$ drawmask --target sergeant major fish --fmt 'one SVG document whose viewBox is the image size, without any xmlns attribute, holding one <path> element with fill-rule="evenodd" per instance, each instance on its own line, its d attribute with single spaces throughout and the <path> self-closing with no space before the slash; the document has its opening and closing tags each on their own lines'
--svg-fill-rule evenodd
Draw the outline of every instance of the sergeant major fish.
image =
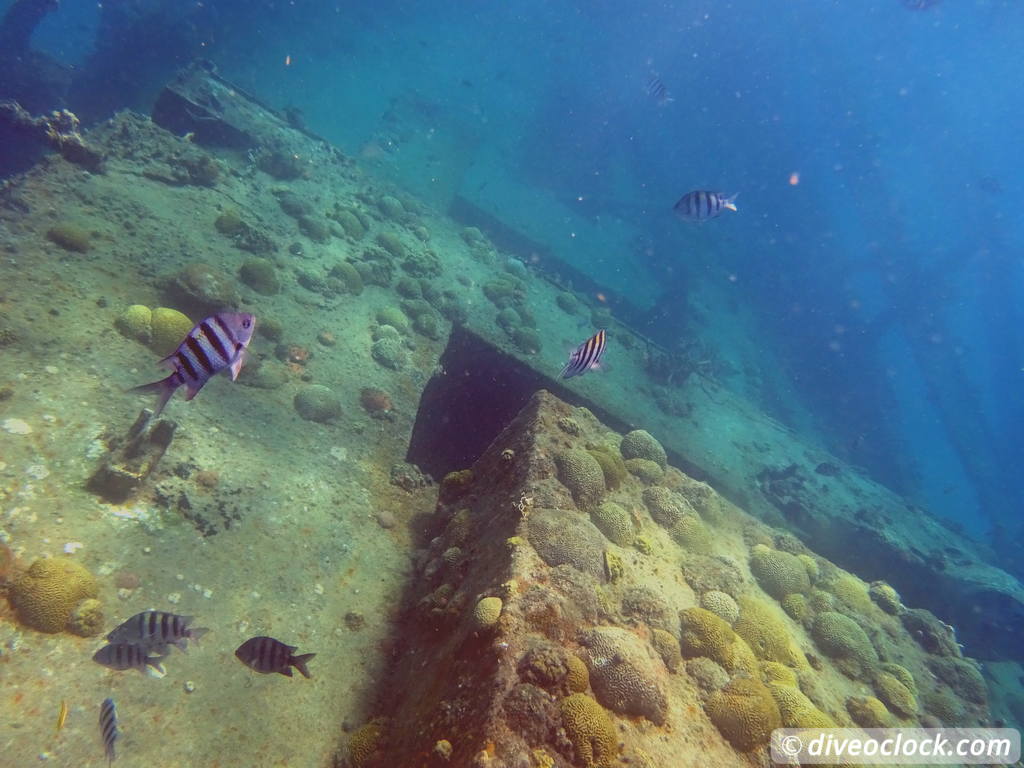
<svg viewBox="0 0 1024 768">
<path fill-rule="evenodd" d="M 723 210 L 738 211 L 735 202 L 737 194 L 727 196 L 719 192 L 701 191 L 693 191 L 686 194 L 674 205 L 673 209 L 683 220 L 702 222 L 720 215 Z"/>
<path fill-rule="evenodd" d="M 246 352 L 255 328 L 255 318 L 253 314 L 221 312 L 207 318 L 191 329 L 175 352 L 159 362 L 175 371 L 171 375 L 159 381 L 137 387 L 131 391 L 142 392 L 156 392 L 160 394 L 154 416 L 158 416 L 179 386 L 186 385 L 186 400 L 192 400 L 210 378 L 225 369 L 230 369 L 232 380 L 236 379 L 245 362 Z"/>
<path fill-rule="evenodd" d="M 102 702 L 100 711 L 99 724 L 108 764 L 112 763 L 116 756 L 115 749 L 115 743 L 119 736 L 115 704 L 111 698 L 107 698 Z"/>
<path fill-rule="evenodd" d="M 150 610 L 139 613 L 128 619 L 108 634 L 105 638 L 111 643 L 122 643 L 137 644 L 158 652 L 163 652 L 168 645 L 173 645 L 186 652 L 189 639 L 197 642 L 209 629 L 201 627 L 189 627 L 194 618 L 161 611 Z"/>
<path fill-rule="evenodd" d="M 561 372 L 561 378 L 566 379 L 577 375 L 581 375 L 589 370 L 599 367 L 600 361 L 606 347 L 606 334 L 605 330 L 599 330 L 596 334 L 578 346 L 571 354 L 569 360 Z"/>
<path fill-rule="evenodd" d="M 658 75 L 652 73 L 648 78 L 645 90 L 648 96 L 654 100 L 658 106 L 664 106 L 674 101 L 665 84 Z"/>
<path fill-rule="evenodd" d="M 135 668 L 146 675 L 148 668 L 152 667 L 157 676 L 161 677 L 166 673 L 160 662 L 167 654 L 162 654 L 152 657 L 148 656 L 150 649 L 143 645 L 123 642 L 107 644 L 94 654 L 92 659 L 96 662 L 111 669 L 121 671 Z"/>
<path fill-rule="evenodd" d="M 235 652 L 236 657 L 253 670 L 263 674 L 276 673 L 291 677 L 292 673 L 291 666 L 295 667 L 307 678 L 312 678 L 305 664 L 317 654 L 312 653 L 295 656 L 294 651 L 298 649 L 267 636 L 258 636 L 245 641 Z"/>
</svg>

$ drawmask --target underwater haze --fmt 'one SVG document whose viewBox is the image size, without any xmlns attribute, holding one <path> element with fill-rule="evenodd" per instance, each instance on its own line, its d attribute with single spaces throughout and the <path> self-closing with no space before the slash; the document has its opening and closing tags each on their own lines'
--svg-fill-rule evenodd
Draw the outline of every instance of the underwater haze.
<svg viewBox="0 0 1024 768">
<path fill-rule="evenodd" d="M 14 686 L 0 697 L 0 748 L 23 762 L 323 766 L 425 765 L 558 766 L 665 765 L 640 721 L 681 734 L 687 705 L 708 758 L 737 766 L 767 747 L 767 736 L 732 733 L 717 716 L 752 675 L 780 725 L 1020 726 L 1024 720 L 1024 517 L 1024 215 L 1023 5 L 1012 0 L 538 1 L 500 3 L 126 0 L 100 3 L 0 0 L 0 589 L 0 672 Z M 661 704 L 626 705 L 601 682 L 602 658 L 630 658 L 637 642 Z M 754 666 L 687 644 L 700 621 L 725 621 Z M 582 747 L 574 729 L 583 711 L 627 735 Z M 790 717 L 776 687 L 790 680 L 821 719 Z M 787 642 L 759 646 L 749 625 L 787 628 Z M 457 680 L 479 698 L 458 708 L 441 687 Z M 549 542 L 582 518 L 588 531 Z M 520 756 L 494 733 L 517 733 Z M 492 731 L 472 713 L 507 719 Z M 591 682 L 570 682 L 581 658 Z M 435 693 L 447 718 L 425 714 Z M 394 728 L 413 711 L 423 727 Z"/>
</svg>

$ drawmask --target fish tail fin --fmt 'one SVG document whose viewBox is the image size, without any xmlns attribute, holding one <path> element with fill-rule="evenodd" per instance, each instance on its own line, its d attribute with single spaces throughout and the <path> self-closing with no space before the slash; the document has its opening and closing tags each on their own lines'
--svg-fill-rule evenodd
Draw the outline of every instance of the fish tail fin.
<svg viewBox="0 0 1024 768">
<path fill-rule="evenodd" d="M 129 390 L 130 392 L 151 394 L 155 393 L 159 394 L 158 402 L 154 412 L 154 418 L 159 416 L 178 387 L 178 382 L 175 381 L 177 373 L 158 381 L 135 387 Z"/>
<path fill-rule="evenodd" d="M 292 657 L 292 663 L 306 678 L 311 679 L 311 675 L 308 670 L 306 663 L 317 655 L 314 653 L 310 653 Z"/>
<path fill-rule="evenodd" d="M 198 645 L 199 645 L 199 639 L 209 632 L 209 628 L 199 627 L 194 628 L 190 628 L 190 639 Z"/>
<path fill-rule="evenodd" d="M 735 201 L 739 193 L 735 193 L 731 195 L 726 197 L 725 196 L 723 203 L 723 207 L 734 212 L 738 210 Z"/>
</svg>

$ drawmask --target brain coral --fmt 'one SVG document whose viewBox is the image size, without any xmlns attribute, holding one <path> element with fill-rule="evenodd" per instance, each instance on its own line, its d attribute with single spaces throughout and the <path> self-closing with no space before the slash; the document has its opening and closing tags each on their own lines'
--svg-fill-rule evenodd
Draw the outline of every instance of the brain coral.
<svg viewBox="0 0 1024 768">
<path fill-rule="evenodd" d="M 98 592 L 96 580 L 90 572 L 78 562 L 67 558 L 37 559 L 25 573 L 15 580 L 10 590 L 10 597 L 21 621 L 34 629 L 52 633 L 59 632 L 67 626 L 73 612 L 81 601 L 97 597 Z"/>
<path fill-rule="evenodd" d="M 407 356 L 401 342 L 396 339 L 384 337 L 377 340 L 372 344 L 371 353 L 374 360 L 384 367 L 394 370 L 398 370 L 404 367 L 407 360 Z"/>
<path fill-rule="evenodd" d="M 916 699 L 909 689 L 895 676 L 886 672 L 881 672 L 875 675 L 874 685 L 878 698 L 882 700 L 890 710 L 903 717 L 912 717 L 917 714 L 918 708 Z"/>
<path fill-rule="evenodd" d="M 503 605 L 501 598 L 492 596 L 483 598 L 478 601 L 472 613 L 472 626 L 475 630 L 480 631 L 492 628 L 496 625 L 500 617 Z"/>
<path fill-rule="evenodd" d="M 686 671 L 696 684 L 700 692 L 701 698 L 706 700 L 708 696 L 726 685 L 730 678 L 729 673 L 720 665 L 707 657 L 697 657 L 686 661 L 685 665 Z"/>
<path fill-rule="evenodd" d="M 612 542 L 621 546 L 629 546 L 634 540 L 634 528 L 629 512 L 620 505 L 611 501 L 605 501 L 590 512 L 592 520 L 599 530 Z"/>
<path fill-rule="evenodd" d="M 629 474 L 622 457 L 614 449 L 610 450 L 603 448 L 589 449 L 588 451 L 600 465 L 604 474 L 606 486 L 609 490 L 617 489 Z"/>
<path fill-rule="evenodd" d="M 882 701 L 872 696 L 849 696 L 845 702 L 847 711 L 856 724 L 865 728 L 878 728 L 891 727 L 895 725 L 895 720 Z"/>
<path fill-rule="evenodd" d="M 68 622 L 68 629 L 75 634 L 85 637 L 95 636 L 102 631 L 105 619 L 100 600 L 90 598 L 80 602 L 72 612 Z"/>
<path fill-rule="evenodd" d="M 657 652 L 668 669 L 672 672 L 676 672 L 682 663 L 682 657 L 678 640 L 670 633 L 664 630 L 655 628 L 651 634 L 651 642 L 652 646 Z"/>
<path fill-rule="evenodd" d="M 620 445 L 620 453 L 624 459 L 645 459 L 655 461 L 663 471 L 667 463 L 667 456 L 663 447 L 651 434 L 644 430 L 634 430 L 624 436 Z"/>
<path fill-rule="evenodd" d="M 798 557 L 789 553 L 771 549 L 763 545 L 756 545 L 751 549 L 750 565 L 751 571 L 764 591 L 779 600 L 791 593 L 809 591 L 810 581 L 805 567 Z"/>
<path fill-rule="evenodd" d="M 954 657 L 940 657 L 929 660 L 929 667 L 938 677 L 944 681 L 959 695 L 966 700 L 979 704 L 987 703 L 988 696 L 988 690 L 984 679 L 975 663 L 970 660 Z M 912 677 L 909 682 L 902 676 L 890 668 L 898 665 L 880 665 L 883 669 L 898 677 L 908 688 L 912 693 L 917 694 Z M 903 670 L 906 676 L 911 676 L 909 672 Z"/>
<path fill-rule="evenodd" d="M 649 588 L 641 586 L 629 588 L 625 593 L 622 602 L 622 610 L 625 615 L 641 620 L 649 626 L 673 632 L 678 632 L 678 620 L 675 612 L 666 601 Z"/>
<path fill-rule="evenodd" d="M 369 764 L 383 738 L 385 730 L 385 721 L 378 718 L 365 724 L 355 731 L 350 738 L 348 747 L 350 764 L 354 768 L 360 768 Z"/>
<path fill-rule="evenodd" d="M 674 492 L 661 486 L 654 486 L 644 490 L 642 498 L 652 518 L 658 523 L 666 528 L 670 528 L 674 525 L 686 514 L 694 514 L 688 503 L 680 496 Z"/>
<path fill-rule="evenodd" d="M 559 704 L 563 724 L 566 734 L 573 745 L 577 761 L 586 768 L 611 768 L 617 761 L 617 738 L 611 719 L 605 711 L 596 701 L 581 693 L 575 693 L 561 700 Z"/>
<path fill-rule="evenodd" d="M 866 667 L 877 662 L 877 655 L 868 637 L 862 628 L 850 618 L 840 613 L 828 611 L 818 614 L 814 621 L 811 633 L 815 642 L 822 652 L 836 660 L 843 660 L 850 663 L 841 666 L 844 672 L 856 676 L 864 671 Z"/>
<path fill-rule="evenodd" d="M 781 714 L 771 693 L 764 684 L 754 678 L 735 678 L 723 688 L 712 695 L 705 706 L 706 713 L 725 738 L 739 750 L 748 751 L 767 743 L 773 730 L 782 726 Z"/>
<path fill-rule="evenodd" d="M 150 327 L 151 325 L 150 347 L 158 354 L 167 355 L 174 351 L 191 329 L 193 325 L 192 321 L 184 314 L 174 309 L 159 307 L 152 310 Z"/>
<path fill-rule="evenodd" d="M 642 482 L 647 485 L 652 485 L 660 481 L 665 471 L 655 462 L 647 459 L 626 459 L 624 463 L 629 472 L 635 476 Z"/>
<path fill-rule="evenodd" d="M 661 726 L 665 721 L 668 703 L 664 685 L 653 662 L 653 651 L 637 636 L 624 629 L 616 627 L 598 627 L 580 634 L 580 641 L 587 649 L 587 659 L 591 684 L 600 703 L 621 714 L 643 716 Z"/>
<path fill-rule="evenodd" d="M 586 665 L 577 655 L 569 653 L 566 658 L 566 662 L 567 670 L 565 678 L 566 685 L 570 691 L 577 693 L 586 691 L 589 686 L 589 671 Z"/>
<path fill-rule="evenodd" d="M 680 518 L 670 529 L 670 535 L 681 547 L 690 552 L 702 554 L 707 554 L 711 553 L 713 540 L 710 532 L 701 519 L 695 514 L 687 514 Z"/>
<path fill-rule="evenodd" d="M 731 672 L 744 671 L 755 675 L 757 671 L 757 662 L 752 651 L 747 645 L 722 618 L 702 608 L 692 607 L 680 612 L 681 628 L 680 640 L 681 652 L 686 659 L 705 655 Z"/>
<path fill-rule="evenodd" d="M 606 489 L 604 472 L 595 458 L 585 450 L 574 449 L 560 453 L 555 458 L 559 473 L 559 479 L 570 491 L 578 506 L 583 509 L 589 509 L 598 505 Z"/>
<path fill-rule="evenodd" d="M 718 556 L 710 556 L 688 553 L 682 565 L 682 569 L 684 577 L 693 590 L 701 593 L 710 590 L 718 590 L 734 596 L 739 593 L 744 584 L 744 578 L 735 562 L 726 557 Z"/>
<path fill-rule="evenodd" d="M 790 728 L 833 728 L 837 725 L 833 719 L 821 711 L 798 689 L 792 686 L 779 683 L 770 683 L 768 687 L 779 709 L 780 714 L 784 726 Z"/>
<path fill-rule="evenodd" d="M 760 670 L 760 679 L 767 684 L 778 683 L 794 687 L 798 687 L 798 678 L 796 672 L 791 668 L 778 662 L 770 661 L 762 661 L 759 666 Z"/>
<path fill-rule="evenodd" d="M 151 335 L 151 325 L 152 311 L 146 305 L 130 305 L 115 319 L 115 327 L 126 337 L 148 343 Z"/>
<path fill-rule="evenodd" d="M 878 670 L 892 675 L 905 685 L 910 692 L 916 696 L 918 692 L 915 680 L 909 670 L 898 664 L 890 662 L 885 662 L 878 665 Z"/>
<path fill-rule="evenodd" d="M 755 598 L 741 597 L 737 600 L 740 610 L 740 615 L 733 628 L 738 635 L 744 639 L 759 659 L 778 662 L 796 668 L 807 668 L 808 662 L 791 637 L 784 622 L 780 620 L 772 606 Z"/>
<path fill-rule="evenodd" d="M 875 581 L 870 584 L 869 589 L 869 596 L 881 609 L 890 614 L 897 615 L 901 612 L 903 607 L 900 596 L 893 587 L 883 581 Z"/>
<path fill-rule="evenodd" d="M 598 529 L 583 516 L 573 511 L 550 509 L 537 509 L 529 517 L 527 538 L 544 561 L 552 567 L 567 564 L 600 580 L 604 580 L 604 537 Z"/>
<path fill-rule="evenodd" d="M 739 617 L 739 608 L 732 596 L 719 590 L 709 590 L 701 595 L 701 606 L 722 618 L 732 626 Z"/>
</svg>

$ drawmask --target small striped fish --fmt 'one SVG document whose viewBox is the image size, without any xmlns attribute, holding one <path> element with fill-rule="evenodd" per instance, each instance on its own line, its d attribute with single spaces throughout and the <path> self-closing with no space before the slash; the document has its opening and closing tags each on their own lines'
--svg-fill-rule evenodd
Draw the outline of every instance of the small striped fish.
<svg viewBox="0 0 1024 768">
<path fill-rule="evenodd" d="M 197 642 L 209 630 L 201 627 L 189 627 L 194 617 L 178 615 L 161 611 L 150 610 L 136 614 L 109 633 L 105 638 L 111 643 L 120 643 L 135 644 L 159 653 L 165 652 L 168 645 L 174 645 L 183 651 L 187 651 L 187 644 L 189 639 Z"/>
<path fill-rule="evenodd" d="M 114 702 L 111 698 L 107 698 L 102 703 L 100 712 L 99 723 L 102 738 L 105 749 L 105 753 L 108 760 L 108 765 L 113 762 L 116 757 L 115 748 L 115 743 L 119 736 L 117 716 Z"/>
<path fill-rule="evenodd" d="M 568 362 L 560 374 L 561 378 L 566 379 L 574 376 L 581 375 L 591 369 L 598 367 L 602 356 L 606 348 L 606 334 L 605 330 L 599 330 L 596 334 L 578 346 L 571 354 Z"/>
<path fill-rule="evenodd" d="M 296 656 L 293 652 L 298 649 L 267 636 L 258 636 L 245 641 L 235 652 L 236 657 L 253 670 L 263 674 L 276 673 L 291 677 L 292 673 L 291 666 L 295 667 L 307 678 L 312 678 L 305 664 L 316 655 L 312 653 Z"/>
<path fill-rule="evenodd" d="M 221 312 L 204 319 L 190 331 L 174 353 L 159 362 L 175 372 L 163 380 L 133 388 L 137 392 L 158 392 L 160 396 L 154 416 L 158 416 L 179 386 L 187 385 L 187 400 L 193 399 L 207 381 L 222 370 L 230 369 L 232 380 L 236 379 L 245 361 L 246 352 L 255 328 L 255 318 L 253 314 Z"/>
<path fill-rule="evenodd" d="M 738 211 L 735 202 L 737 194 L 726 196 L 719 192 L 699 191 L 692 191 L 683 196 L 674 206 L 674 211 L 685 220 L 701 222 L 719 216 L 723 210 Z"/>
<path fill-rule="evenodd" d="M 94 654 L 92 658 L 96 662 L 111 669 L 122 671 L 130 669 L 136 669 L 145 674 L 148 672 L 148 667 L 152 667 L 161 678 L 165 673 L 160 661 L 164 658 L 165 653 L 152 657 L 148 656 L 150 649 L 143 645 L 121 642 L 106 645 Z"/>
<path fill-rule="evenodd" d="M 654 100 L 659 106 L 663 106 L 673 101 L 673 99 L 669 94 L 668 90 L 664 83 L 659 76 L 655 74 L 651 74 L 647 82 L 645 90 L 648 96 Z"/>
</svg>

